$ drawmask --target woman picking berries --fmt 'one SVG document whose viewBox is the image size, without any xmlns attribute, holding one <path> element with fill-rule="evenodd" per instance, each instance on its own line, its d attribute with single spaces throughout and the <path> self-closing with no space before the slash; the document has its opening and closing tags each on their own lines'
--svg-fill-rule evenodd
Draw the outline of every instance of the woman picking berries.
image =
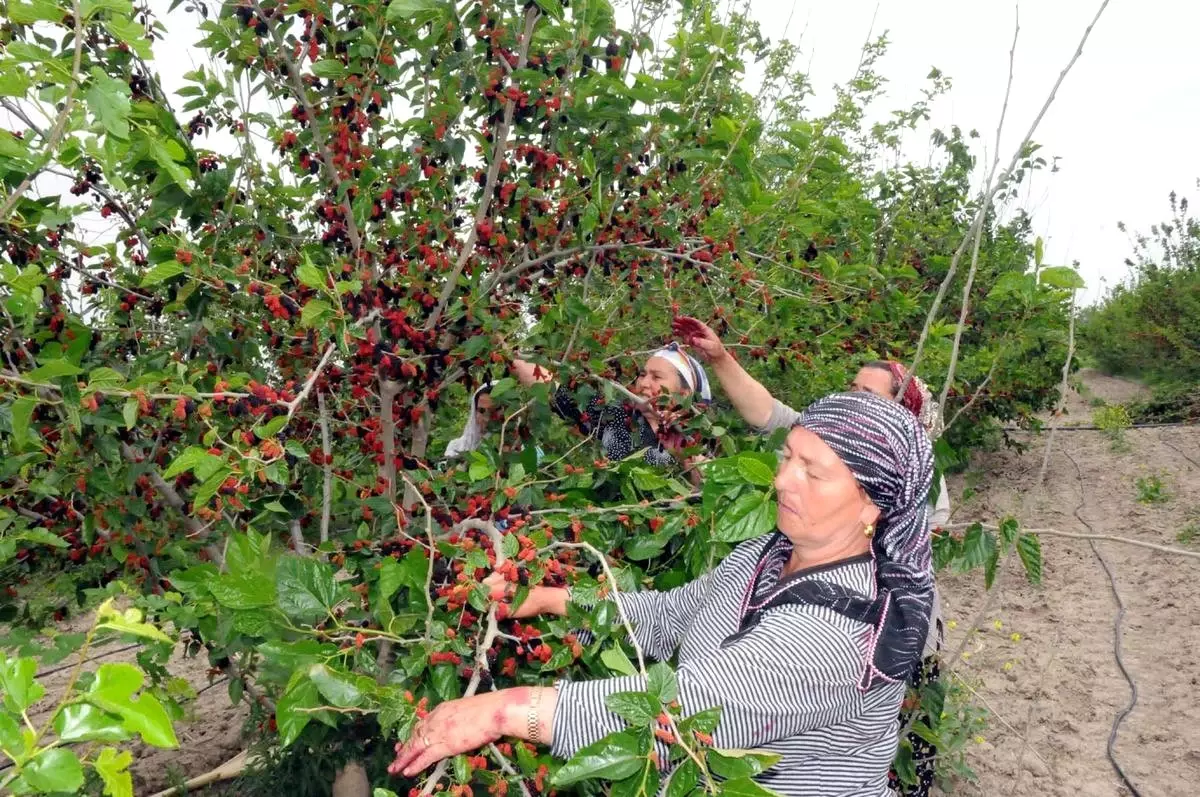
<svg viewBox="0 0 1200 797">
<path fill-rule="evenodd" d="M 681 317 L 674 321 L 675 335 L 695 350 L 710 366 L 735 407 L 746 421 L 767 434 L 790 425 L 794 410 L 774 398 L 767 389 L 746 372 L 724 346 L 714 331 L 696 319 Z M 869 393 L 900 404 L 916 418 L 931 440 L 936 440 L 942 431 L 941 412 L 924 382 L 915 376 L 906 381 L 907 371 L 901 364 L 889 361 L 872 361 L 863 366 L 856 374 L 850 386 L 851 391 Z M 932 785 L 935 771 L 936 747 L 911 730 L 908 735 L 918 783 L 906 786 L 892 773 L 891 780 L 894 790 L 905 797 L 925 797 Z M 916 693 L 939 678 L 939 654 L 944 636 L 940 599 L 935 589 L 929 631 L 924 648 L 922 665 L 914 675 L 912 686 Z M 939 481 L 936 499 L 931 501 L 928 524 L 931 532 L 948 522 L 950 514 L 948 491 L 943 475 Z M 917 705 L 917 720 L 932 728 L 936 725 Z M 901 714 L 901 727 L 911 728 L 913 723 L 912 711 Z"/>
<path fill-rule="evenodd" d="M 907 681 L 918 665 L 928 625 L 933 588 L 926 500 L 932 476 L 931 445 L 913 415 L 894 404 L 864 392 L 826 397 L 793 417 L 775 481 L 779 499 L 778 532 L 740 545 L 715 570 L 680 588 L 614 596 L 632 619 L 637 640 L 648 657 L 664 662 L 678 656 L 679 701 L 685 716 L 719 706 L 723 711 L 712 741 L 716 747 L 755 749 L 782 755 L 780 762 L 755 779 L 783 795 L 832 793 L 876 797 L 888 795 L 888 769 L 897 748 L 898 714 Z M 646 691 L 646 678 L 635 676 L 504 690 L 443 703 L 416 724 L 409 739 L 398 745 L 390 772 L 411 778 L 441 759 L 475 749 L 507 736 L 549 745 L 554 755 L 565 758 L 624 726 L 623 720 L 605 707 L 608 694 Z M 565 590 L 539 586 L 514 614 L 563 614 L 571 595 Z M 505 587 L 492 578 L 493 597 L 503 597 Z M 672 760 L 660 749 L 659 762 Z"/>
<path fill-rule="evenodd" d="M 652 353 L 641 369 L 631 391 L 640 402 L 606 403 L 601 396 L 593 397 L 582 411 L 568 387 L 560 385 L 552 400 L 552 408 L 560 415 L 600 442 L 606 459 L 619 461 L 641 450 L 647 463 L 659 467 L 670 467 L 679 460 L 678 453 L 689 445 L 678 432 L 671 430 L 673 416 L 658 409 L 658 402 L 665 398 L 692 397 L 695 402 L 702 405 L 711 402 L 712 394 L 705 368 L 675 342 Z M 527 387 L 539 382 L 553 382 L 554 375 L 540 366 L 520 359 L 513 359 L 511 367 L 512 373 L 522 385 Z M 695 466 L 701 458 L 692 456 L 681 463 L 693 478 L 699 476 Z"/>
</svg>

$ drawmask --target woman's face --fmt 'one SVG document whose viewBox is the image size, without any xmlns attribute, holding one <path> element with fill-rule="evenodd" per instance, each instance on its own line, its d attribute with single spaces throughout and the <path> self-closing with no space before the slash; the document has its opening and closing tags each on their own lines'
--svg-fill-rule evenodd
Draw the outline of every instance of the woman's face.
<svg viewBox="0 0 1200 797">
<path fill-rule="evenodd" d="M 633 392 L 647 399 L 654 399 L 664 394 L 682 394 L 687 392 L 681 376 L 672 364 L 665 359 L 655 356 L 648 359 L 633 387 Z"/>
<path fill-rule="evenodd" d="M 888 400 L 897 400 L 893 390 L 893 378 L 891 372 L 880 368 L 870 367 L 864 367 L 859 370 L 852 382 L 850 388 L 852 392 L 869 392 Z"/>
<path fill-rule="evenodd" d="M 794 544 L 814 548 L 835 543 L 844 535 L 861 535 L 867 525 L 876 521 L 881 511 L 870 500 L 846 465 L 831 448 L 814 433 L 798 426 L 790 432 L 780 453 L 781 458 L 775 481 L 778 498 L 778 527 Z"/>
</svg>

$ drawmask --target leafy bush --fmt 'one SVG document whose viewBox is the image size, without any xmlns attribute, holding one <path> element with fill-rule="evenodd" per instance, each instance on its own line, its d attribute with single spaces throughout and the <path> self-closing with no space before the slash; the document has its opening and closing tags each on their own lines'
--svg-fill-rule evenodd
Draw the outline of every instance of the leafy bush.
<svg viewBox="0 0 1200 797">
<path fill-rule="evenodd" d="M 1125 261 L 1130 271 L 1128 281 L 1113 287 L 1097 305 L 1085 311 L 1080 323 L 1080 338 L 1085 352 L 1109 372 L 1141 377 L 1155 383 L 1193 387 L 1200 381 L 1200 222 L 1188 214 L 1188 200 L 1171 193 L 1170 198 L 1171 219 L 1151 227 L 1150 234 L 1136 236 L 1134 257 Z"/>
</svg>

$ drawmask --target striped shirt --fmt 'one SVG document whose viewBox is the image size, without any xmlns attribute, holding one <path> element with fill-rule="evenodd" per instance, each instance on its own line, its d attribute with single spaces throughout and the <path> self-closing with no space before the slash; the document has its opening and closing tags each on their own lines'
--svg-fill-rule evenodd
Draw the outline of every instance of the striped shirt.
<svg viewBox="0 0 1200 797">
<path fill-rule="evenodd" d="M 677 654 L 680 699 L 685 716 L 721 705 L 722 717 L 713 738 L 718 748 L 758 749 L 782 755 L 782 761 L 755 779 L 787 797 L 883 797 L 888 794 L 887 775 L 897 747 L 898 718 L 905 685 L 891 683 L 863 693 L 858 686 L 868 654 L 870 627 L 820 606 L 790 604 L 767 609 L 759 622 L 737 637 L 745 610 L 753 608 L 755 596 L 777 584 L 791 544 L 778 534 L 740 544 L 714 571 L 671 591 L 624 594 L 620 598 L 635 627 L 638 641 L 649 658 L 665 662 Z M 624 721 L 604 707 L 607 694 L 646 690 L 645 678 L 636 676 L 560 684 L 551 752 L 566 759 L 583 747 L 625 727 Z M 873 597 L 876 577 L 870 556 L 790 574 L 787 579 L 824 579 Z"/>
</svg>

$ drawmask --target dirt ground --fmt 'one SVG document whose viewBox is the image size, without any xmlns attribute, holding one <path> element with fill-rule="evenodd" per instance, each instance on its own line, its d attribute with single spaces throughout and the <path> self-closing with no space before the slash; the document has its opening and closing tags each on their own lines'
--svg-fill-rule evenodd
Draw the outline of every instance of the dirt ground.
<svg viewBox="0 0 1200 797">
<path fill-rule="evenodd" d="M 1114 716 L 1128 704 L 1131 692 L 1114 658 L 1114 619 L 1117 608 L 1108 576 L 1088 541 L 1042 536 L 1045 567 L 1043 587 L 1029 586 L 1014 555 L 990 593 L 984 590 L 981 575 L 941 578 L 947 617 L 958 624 L 949 634 L 947 651 L 955 652 L 974 618 L 980 617 L 959 661 L 945 664 L 970 685 L 990 712 L 988 732 L 970 757 L 979 782 L 956 784 L 955 795 L 1053 795 L 1095 797 L 1132 794 L 1118 779 L 1105 753 Z M 969 473 L 951 480 L 955 522 L 1017 517 L 1024 527 L 1090 533 L 1073 514 L 1078 504 L 1093 533 L 1122 536 L 1200 552 L 1200 533 L 1183 542 L 1176 537 L 1187 528 L 1200 532 L 1200 428 L 1128 429 L 1128 450 L 1118 451 L 1101 431 L 1072 431 L 1055 434 L 1044 490 L 1036 489 L 1046 438 L 1027 436 L 1031 447 L 1024 455 L 1008 450 L 977 457 Z M 1121 639 L 1123 659 L 1138 689 L 1137 705 L 1121 725 L 1114 753 L 1131 781 L 1144 797 L 1173 797 L 1196 794 L 1200 780 L 1200 632 L 1194 623 L 1200 612 L 1200 560 L 1104 541 L 1095 544 L 1113 572 L 1117 590 L 1126 607 Z M 1093 401 L 1124 402 L 1140 394 L 1138 385 L 1086 371 L 1081 373 L 1082 391 L 1071 394 L 1064 423 L 1089 424 Z M 1165 485 L 1165 501 L 1140 503 L 1137 480 L 1156 477 Z"/>
<path fill-rule="evenodd" d="M 207 657 L 183 658 L 181 646 L 166 667 L 172 676 L 186 679 L 198 696 L 188 705 L 187 716 L 175 726 L 180 745 L 176 750 L 164 750 L 144 745 L 139 741 L 128 745 L 135 757 L 131 768 L 134 782 L 134 795 L 145 797 L 219 766 L 242 750 L 241 733 L 247 714 L 244 702 L 235 707 L 230 705 L 227 681 L 224 676 L 209 678 Z M 56 700 L 69 683 L 77 658 L 70 657 L 51 667 L 42 667 L 37 678 L 45 687 L 47 696 L 31 713 L 31 720 L 38 725 L 55 706 Z M 101 664 L 112 662 L 134 662 L 138 650 L 123 642 L 114 642 L 89 650 L 87 668 L 92 671 Z M 91 613 L 74 619 L 63 627 L 63 631 L 84 631 L 92 623 Z"/>
</svg>

